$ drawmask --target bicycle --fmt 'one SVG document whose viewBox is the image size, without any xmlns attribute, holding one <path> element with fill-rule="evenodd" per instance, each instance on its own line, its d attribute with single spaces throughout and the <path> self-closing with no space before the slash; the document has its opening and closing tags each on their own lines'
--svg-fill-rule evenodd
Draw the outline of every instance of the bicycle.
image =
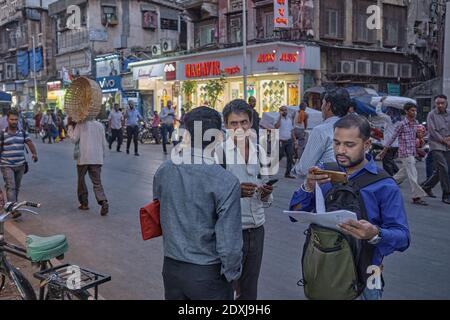
<svg viewBox="0 0 450 320">
<path fill-rule="evenodd" d="M 33 235 L 28 235 L 26 239 L 26 248 L 14 245 L 5 241 L 4 232 L 4 223 L 11 218 L 15 214 L 24 212 L 37 215 L 40 214 L 30 209 L 22 208 L 27 207 L 40 208 L 40 204 L 25 201 L 20 203 L 14 202 L 7 202 L 4 207 L 5 212 L 0 215 L 0 296 L 7 288 L 11 288 L 13 298 L 23 300 L 79 300 L 98 299 L 98 287 L 99 285 L 111 280 L 110 276 L 97 273 L 91 270 L 68 264 L 53 267 L 51 260 L 55 258 L 61 261 L 68 249 L 68 243 L 64 235 L 58 235 L 47 237 L 40 237 Z M 6 253 L 11 254 L 20 258 L 31 262 L 31 264 L 39 268 L 39 272 L 34 273 L 34 277 L 40 280 L 39 285 L 39 295 L 37 296 L 29 280 L 15 267 L 8 261 Z M 94 296 L 89 291 L 90 288 L 94 288 Z"/>
</svg>

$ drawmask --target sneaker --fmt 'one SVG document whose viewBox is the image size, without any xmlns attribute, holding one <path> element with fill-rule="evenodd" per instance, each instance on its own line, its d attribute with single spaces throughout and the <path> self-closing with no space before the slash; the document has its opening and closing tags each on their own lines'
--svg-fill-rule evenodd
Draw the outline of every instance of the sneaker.
<svg viewBox="0 0 450 320">
<path fill-rule="evenodd" d="M 450 197 L 446 197 L 442 199 L 442 202 L 446 204 L 450 204 Z"/>
<path fill-rule="evenodd" d="M 420 198 L 413 198 L 412 201 L 413 199 L 413 204 L 425 206 L 429 206 L 427 205 L 429 204 Z"/>
<path fill-rule="evenodd" d="M 109 206 L 108 201 L 103 201 L 102 205 L 101 203 L 101 208 L 100 212 L 101 216 L 106 216 L 108 214 L 109 210 Z"/>
<path fill-rule="evenodd" d="M 117 149 L 117 152 L 123 152 L 119 149 Z"/>
<path fill-rule="evenodd" d="M 136 156 L 140 156 L 140 154 L 138 153 L 133 154 Z"/>
</svg>

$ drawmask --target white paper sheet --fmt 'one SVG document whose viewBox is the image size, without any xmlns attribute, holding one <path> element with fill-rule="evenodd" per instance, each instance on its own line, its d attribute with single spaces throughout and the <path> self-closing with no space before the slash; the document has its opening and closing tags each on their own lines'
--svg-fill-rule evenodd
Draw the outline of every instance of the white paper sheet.
<svg viewBox="0 0 450 320">
<path fill-rule="evenodd" d="M 337 225 L 344 222 L 351 220 L 357 220 L 356 214 L 350 211 L 344 210 L 339 210 L 322 214 L 300 211 L 284 211 L 284 213 L 296 220 L 300 223 L 310 224 L 312 223 L 337 230 L 339 229 Z"/>
</svg>

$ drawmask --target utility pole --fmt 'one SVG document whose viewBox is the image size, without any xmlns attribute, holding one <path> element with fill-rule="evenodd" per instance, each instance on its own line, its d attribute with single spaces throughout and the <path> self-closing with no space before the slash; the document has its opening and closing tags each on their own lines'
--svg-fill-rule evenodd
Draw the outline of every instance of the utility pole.
<svg viewBox="0 0 450 320">
<path fill-rule="evenodd" d="M 246 16 L 247 16 L 246 12 L 247 6 L 247 0 L 243 0 L 242 12 L 243 36 L 243 86 L 244 92 L 243 96 L 245 101 L 247 101 L 247 21 Z"/>
<path fill-rule="evenodd" d="M 33 34 L 32 37 L 33 57 L 33 66 L 34 84 L 34 93 L 35 103 L 38 103 L 38 98 L 37 85 L 36 66 L 36 58 L 35 37 Z"/>
<path fill-rule="evenodd" d="M 443 93 L 449 97 L 450 97 L 450 0 L 447 0 L 446 4 L 445 25 L 445 34 L 444 49 L 443 47 L 444 53 L 444 57 L 443 80 Z"/>
</svg>

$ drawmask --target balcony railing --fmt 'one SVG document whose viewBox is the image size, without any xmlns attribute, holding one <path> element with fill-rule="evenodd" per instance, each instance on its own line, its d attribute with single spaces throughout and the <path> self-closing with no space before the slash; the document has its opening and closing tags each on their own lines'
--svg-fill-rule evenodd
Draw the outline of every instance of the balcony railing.
<svg viewBox="0 0 450 320">
<path fill-rule="evenodd" d="M 57 37 L 58 49 L 58 54 L 61 54 L 73 51 L 85 47 L 89 44 L 89 31 L 85 28 L 77 30 L 70 30 L 59 33 Z"/>
</svg>

